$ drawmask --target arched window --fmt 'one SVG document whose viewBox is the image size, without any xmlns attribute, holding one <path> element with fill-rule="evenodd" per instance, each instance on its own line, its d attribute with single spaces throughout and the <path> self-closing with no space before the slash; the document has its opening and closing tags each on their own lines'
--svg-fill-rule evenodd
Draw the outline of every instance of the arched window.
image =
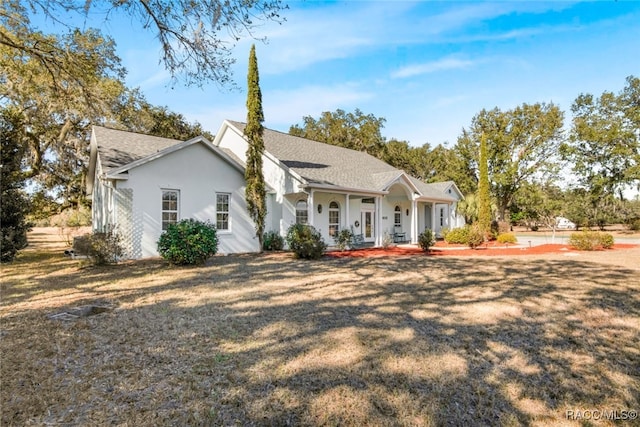
<svg viewBox="0 0 640 427">
<path fill-rule="evenodd" d="M 299 224 L 307 224 L 308 222 L 308 210 L 307 201 L 301 199 L 296 202 L 296 223 Z"/>
<path fill-rule="evenodd" d="M 401 212 L 402 214 L 400 206 L 395 206 L 394 213 L 394 227 L 398 227 L 400 228 L 402 227 L 402 223 L 401 216 L 402 218 Z"/>
<path fill-rule="evenodd" d="M 339 231 L 340 225 L 340 211 L 339 204 L 333 200 L 329 205 L 329 236 L 336 236 Z"/>
</svg>

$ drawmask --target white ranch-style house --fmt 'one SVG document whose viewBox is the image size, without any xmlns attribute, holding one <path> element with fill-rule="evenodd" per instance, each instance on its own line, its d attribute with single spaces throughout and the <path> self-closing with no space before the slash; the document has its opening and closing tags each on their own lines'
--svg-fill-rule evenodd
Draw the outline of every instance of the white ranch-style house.
<svg viewBox="0 0 640 427">
<path fill-rule="evenodd" d="M 202 136 L 184 142 L 95 126 L 92 132 L 88 187 L 93 203 L 93 230 L 100 231 L 114 229 L 122 235 L 128 258 L 157 257 L 157 242 L 161 233 L 169 224 L 185 218 L 211 221 L 217 227 L 220 253 L 259 252 L 259 244 L 245 204 L 244 161 L 248 143 L 243 133 L 246 124 L 225 120 L 212 143 Z M 263 173 L 268 187 L 266 231 L 274 230 L 284 236 L 290 225 L 297 222 L 313 225 L 330 246 L 334 243 L 333 237 L 341 229 L 349 229 L 374 246 L 381 246 L 386 234 L 402 241 L 416 243 L 419 234 L 428 227 L 437 234 L 444 228 L 454 228 L 464 225 L 464 219 L 455 214 L 456 203 L 463 197 L 453 182 L 425 183 L 365 153 L 314 141 L 271 130 L 264 129 Z"/>
</svg>

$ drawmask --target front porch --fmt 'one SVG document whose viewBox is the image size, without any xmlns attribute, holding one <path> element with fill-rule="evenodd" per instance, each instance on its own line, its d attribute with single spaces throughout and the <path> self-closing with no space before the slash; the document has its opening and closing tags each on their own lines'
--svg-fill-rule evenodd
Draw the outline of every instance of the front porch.
<svg viewBox="0 0 640 427">
<path fill-rule="evenodd" d="M 440 235 L 443 229 L 457 226 L 455 219 L 455 203 L 443 200 L 427 199 L 403 181 L 393 183 L 384 192 L 372 193 L 331 191 L 322 189 L 311 189 L 302 199 L 300 193 L 296 196 L 298 200 L 291 202 L 296 210 L 296 219 L 306 216 L 305 220 L 319 230 L 329 247 L 335 246 L 334 238 L 340 230 L 348 229 L 355 235 L 362 236 L 359 246 L 380 247 L 387 244 L 417 243 L 419 234 L 427 228 L 432 229 L 436 235 Z M 305 209 L 303 214 L 298 209 Z"/>
</svg>

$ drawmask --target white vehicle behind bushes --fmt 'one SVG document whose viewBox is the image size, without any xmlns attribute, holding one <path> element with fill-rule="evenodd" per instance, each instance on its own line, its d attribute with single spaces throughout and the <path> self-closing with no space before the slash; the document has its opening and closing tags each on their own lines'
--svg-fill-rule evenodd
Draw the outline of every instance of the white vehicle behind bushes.
<svg viewBox="0 0 640 427">
<path fill-rule="evenodd" d="M 573 230 L 576 229 L 576 224 L 568 219 L 563 217 L 557 217 L 556 220 L 556 228 L 559 229 Z"/>
</svg>

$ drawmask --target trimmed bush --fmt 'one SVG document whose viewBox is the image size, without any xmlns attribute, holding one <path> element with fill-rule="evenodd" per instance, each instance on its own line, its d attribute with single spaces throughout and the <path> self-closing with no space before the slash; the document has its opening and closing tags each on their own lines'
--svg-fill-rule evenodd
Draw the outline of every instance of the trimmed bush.
<svg viewBox="0 0 640 427">
<path fill-rule="evenodd" d="M 269 231 L 263 234 L 263 250 L 270 251 L 281 251 L 284 247 L 284 239 L 278 232 L 274 231 Z"/>
<path fill-rule="evenodd" d="M 517 243 L 517 239 L 514 233 L 506 232 L 508 233 L 502 233 L 497 236 L 497 241 L 500 243 Z"/>
<path fill-rule="evenodd" d="M 383 235 L 382 241 L 382 245 L 383 249 L 387 250 L 395 245 L 393 240 L 393 236 L 389 233 L 385 231 Z"/>
<path fill-rule="evenodd" d="M 474 249 L 478 247 L 484 243 L 486 234 L 482 228 L 479 223 L 473 223 L 469 229 L 468 234 L 468 240 L 467 244 L 470 248 Z"/>
<path fill-rule="evenodd" d="M 418 237 L 418 243 L 422 250 L 426 252 L 430 250 L 428 249 L 433 246 L 435 243 L 435 236 L 432 230 L 430 229 L 425 229 Z"/>
<path fill-rule="evenodd" d="M 599 233 L 599 238 L 602 248 L 607 249 L 611 249 L 614 245 L 614 240 L 613 236 L 609 233 Z"/>
<path fill-rule="evenodd" d="M 612 248 L 614 244 L 614 238 L 610 233 L 598 232 L 600 231 L 583 230 L 585 231 L 572 233 L 569 239 L 568 244 L 574 248 L 580 250 L 588 251 L 602 249 L 608 249 Z"/>
<path fill-rule="evenodd" d="M 348 229 L 341 229 L 334 237 L 335 242 L 338 247 L 343 252 L 347 247 L 352 245 L 353 233 Z"/>
<path fill-rule="evenodd" d="M 192 219 L 184 219 L 175 224 L 171 224 L 165 232 L 163 232 L 158 241 L 158 251 L 162 257 L 172 264 L 179 265 L 194 265 L 204 263 L 208 258 L 216 253 L 218 243 L 217 232 L 215 226 L 209 222 L 205 222 Z"/>
<path fill-rule="evenodd" d="M 86 255 L 93 265 L 105 265 L 117 263 L 118 259 L 124 255 L 124 249 L 121 242 L 121 237 L 115 232 L 96 232 L 74 238 L 74 251 L 81 255 Z"/>
<path fill-rule="evenodd" d="M 444 238 L 447 243 L 458 244 L 468 244 L 469 238 L 469 234 L 470 226 L 463 226 L 465 227 L 450 229 L 444 236 Z"/>
<path fill-rule="evenodd" d="M 287 230 L 287 235 L 285 239 L 290 249 L 297 258 L 308 259 L 319 259 L 323 254 L 326 249 L 326 245 L 320 233 L 313 226 L 300 224 L 294 224 Z"/>
</svg>

